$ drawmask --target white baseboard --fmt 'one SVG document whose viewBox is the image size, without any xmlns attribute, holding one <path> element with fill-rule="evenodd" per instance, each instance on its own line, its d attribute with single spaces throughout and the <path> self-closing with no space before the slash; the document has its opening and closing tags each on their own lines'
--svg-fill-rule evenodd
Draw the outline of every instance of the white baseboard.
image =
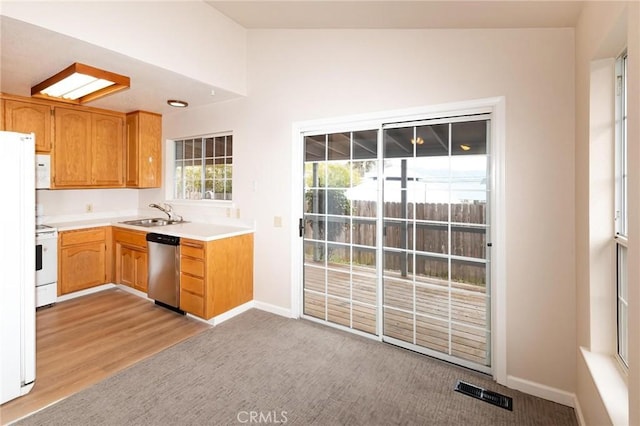
<svg viewBox="0 0 640 426">
<path fill-rule="evenodd" d="M 506 386 L 513 389 L 554 402 L 574 408 L 577 401 L 576 395 L 572 393 L 545 385 L 509 375 L 507 378 Z"/>
<path fill-rule="evenodd" d="M 207 321 L 210 324 L 215 326 L 225 321 L 243 313 L 253 308 L 254 306 L 254 301 L 249 301 L 228 311 L 221 314 Z"/>
<path fill-rule="evenodd" d="M 576 415 L 577 420 L 579 425 L 582 426 L 587 426 L 587 425 L 578 399 L 576 395 L 574 398 L 574 408 Z"/>
<path fill-rule="evenodd" d="M 297 318 L 293 316 L 291 310 L 286 308 L 282 308 L 282 307 L 254 300 L 254 307 L 260 310 L 271 313 L 281 316 L 289 318 Z"/>
<path fill-rule="evenodd" d="M 77 291 L 72 293 L 57 297 L 56 302 L 61 302 L 79 297 L 90 294 L 95 293 L 112 288 L 116 288 L 116 284 L 106 284 L 98 286 L 83 290 Z"/>
<path fill-rule="evenodd" d="M 290 311 L 280 307 L 252 300 L 244 304 L 230 310 L 211 319 L 207 320 L 197 317 L 187 313 L 188 316 L 192 318 L 209 324 L 213 326 L 216 326 L 227 320 L 232 318 L 254 308 L 258 309 L 278 315 L 290 318 Z"/>
</svg>

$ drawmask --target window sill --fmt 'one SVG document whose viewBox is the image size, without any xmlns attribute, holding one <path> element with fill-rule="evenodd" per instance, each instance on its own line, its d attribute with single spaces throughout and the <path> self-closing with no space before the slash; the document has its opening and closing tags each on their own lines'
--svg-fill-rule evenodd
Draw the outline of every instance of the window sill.
<svg viewBox="0 0 640 426">
<path fill-rule="evenodd" d="M 174 199 L 166 201 L 173 206 L 177 206 L 181 205 L 186 206 L 204 206 L 224 208 L 235 208 L 235 204 L 230 200 L 211 200 L 207 199 L 193 200 L 177 199 Z"/>
<path fill-rule="evenodd" d="M 620 369 L 617 361 L 611 355 L 592 352 L 581 346 L 580 350 L 604 405 L 612 424 L 617 425 L 629 424 L 629 410 L 628 387 L 624 376 Z"/>
</svg>

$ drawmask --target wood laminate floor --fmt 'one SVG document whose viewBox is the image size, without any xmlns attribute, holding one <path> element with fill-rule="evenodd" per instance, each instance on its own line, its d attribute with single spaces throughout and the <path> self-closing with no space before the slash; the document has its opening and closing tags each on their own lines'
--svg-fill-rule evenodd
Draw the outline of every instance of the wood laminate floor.
<svg viewBox="0 0 640 426">
<path fill-rule="evenodd" d="M 156 305 L 149 301 L 116 288 L 59 303 L 49 308 L 38 310 L 36 314 L 36 382 L 30 393 L 0 406 L 0 423 L 4 425 L 71 395 L 162 350 L 201 332 L 209 328 L 208 324 L 188 317 L 182 316 Z"/>
</svg>

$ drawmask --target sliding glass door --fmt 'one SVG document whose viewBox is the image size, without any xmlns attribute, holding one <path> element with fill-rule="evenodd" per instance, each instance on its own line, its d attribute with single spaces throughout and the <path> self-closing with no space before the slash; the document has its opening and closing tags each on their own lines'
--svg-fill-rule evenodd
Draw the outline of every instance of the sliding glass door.
<svg viewBox="0 0 640 426">
<path fill-rule="evenodd" d="M 383 132 L 384 147 L 383 236 L 384 265 L 383 273 L 383 339 L 398 345 L 484 370 L 490 366 L 490 308 L 488 244 L 490 232 L 488 202 L 489 160 L 487 155 L 489 120 L 483 116 L 412 123 L 403 123 L 385 126 Z"/>
<path fill-rule="evenodd" d="M 304 236 L 304 314 L 357 330 L 373 334 L 377 333 L 377 309 L 379 302 L 377 287 L 378 266 L 376 257 L 377 235 L 376 224 L 378 192 L 375 184 L 361 188 L 371 173 L 375 174 L 378 166 L 377 154 L 378 130 L 305 136 L 304 191 L 304 215 L 302 232 Z M 368 199 L 361 203 L 356 193 L 362 190 L 366 191 Z"/>
<path fill-rule="evenodd" d="M 454 118 L 386 124 L 372 130 L 304 135 L 304 214 L 301 223 L 304 251 L 303 290 L 303 315 L 332 324 L 377 336 L 384 341 L 484 371 L 490 372 L 491 323 L 490 266 L 490 220 L 489 114 Z"/>
</svg>

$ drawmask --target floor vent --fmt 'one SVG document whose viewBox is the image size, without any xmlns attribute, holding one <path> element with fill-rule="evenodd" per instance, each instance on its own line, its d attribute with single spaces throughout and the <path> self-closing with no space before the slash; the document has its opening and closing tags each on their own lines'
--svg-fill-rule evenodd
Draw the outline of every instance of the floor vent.
<svg viewBox="0 0 640 426">
<path fill-rule="evenodd" d="M 458 381 L 454 390 L 464 394 L 508 410 L 513 412 L 513 402 L 512 398 L 495 392 L 490 391 L 462 381 Z"/>
</svg>

